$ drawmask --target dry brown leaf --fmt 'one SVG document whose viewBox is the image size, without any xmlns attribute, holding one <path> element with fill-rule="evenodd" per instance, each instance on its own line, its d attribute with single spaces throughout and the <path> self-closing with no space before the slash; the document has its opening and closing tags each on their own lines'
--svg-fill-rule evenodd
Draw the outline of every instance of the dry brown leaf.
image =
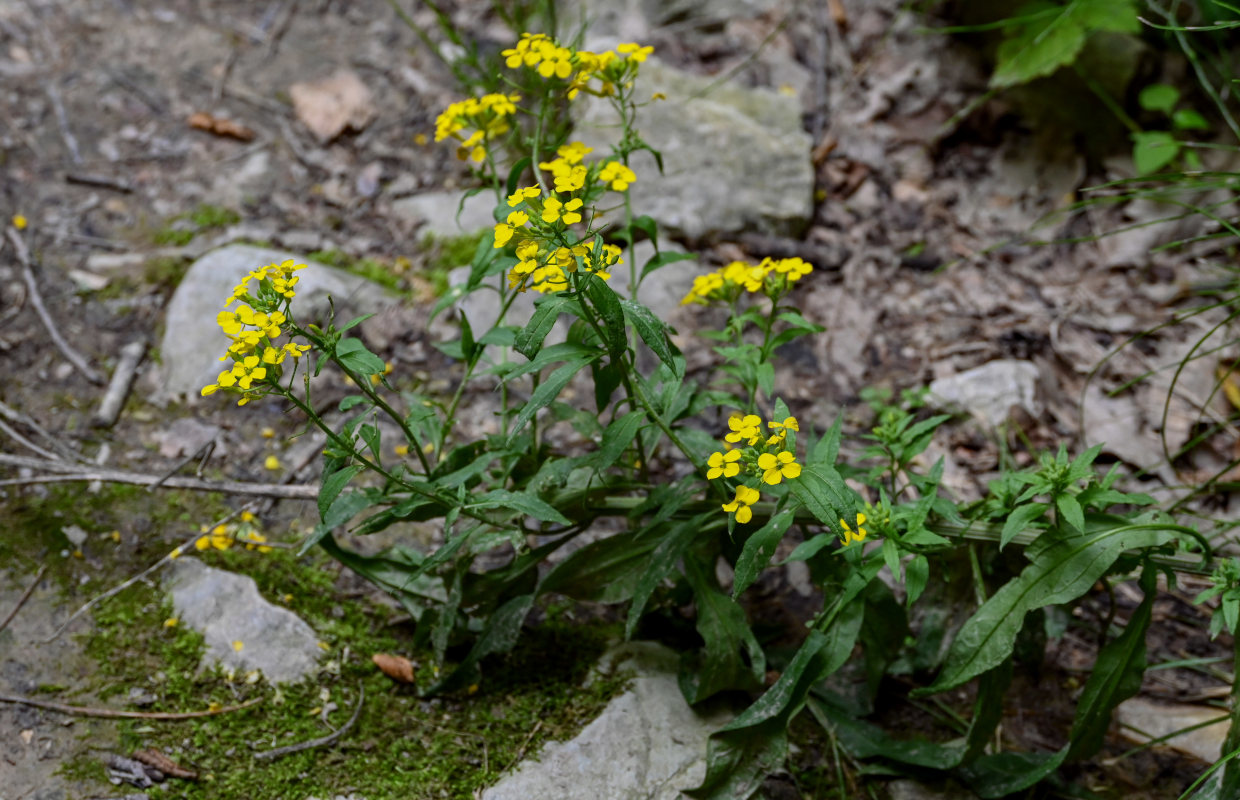
<svg viewBox="0 0 1240 800">
<path fill-rule="evenodd" d="M 203 112 L 197 112 L 189 116 L 187 121 L 190 126 L 196 129 L 203 130 L 221 136 L 233 138 L 247 142 L 252 140 L 256 137 L 256 133 L 247 127 L 238 123 Z"/>
<path fill-rule="evenodd" d="M 404 657 L 380 653 L 372 655 L 372 660 L 384 674 L 399 682 L 411 684 L 415 682 L 412 663 Z"/>
<path fill-rule="evenodd" d="M 342 70 L 329 77 L 317 81 L 297 83 L 289 87 L 289 95 L 293 103 L 295 113 L 303 124 L 315 134 L 321 144 L 326 144 L 347 130 L 360 131 L 374 119 L 377 113 L 371 92 L 358 75 L 350 70 Z"/>
</svg>

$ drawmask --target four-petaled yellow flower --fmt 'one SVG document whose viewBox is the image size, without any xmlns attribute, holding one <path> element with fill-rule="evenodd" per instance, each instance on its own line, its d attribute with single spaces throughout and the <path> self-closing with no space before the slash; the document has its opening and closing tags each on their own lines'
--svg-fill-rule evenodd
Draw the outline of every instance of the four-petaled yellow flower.
<svg viewBox="0 0 1240 800">
<path fill-rule="evenodd" d="M 549 223 L 561 221 L 567 224 L 573 224 L 581 221 L 582 217 L 577 211 L 584 203 L 579 197 L 564 203 L 555 198 L 548 198 L 544 204 L 541 217 L 544 222 Z"/>
<path fill-rule="evenodd" d="M 728 421 L 731 432 L 724 436 L 726 442 L 734 443 L 744 440 L 752 447 L 761 437 L 761 418 L 753 414 L 742 416 L 738 414 L 733 414 Z"/>
<path fill-rule="evenodd" d="M 626 191 L 636 179 L 636 174 L 628 167 L 617 161 L 612 161 L 607 163 L 599 173 L 599 180 L 610 185 L 614 191 Z"/>
<path fill-rule="evenodd" d="M 783 477 L 792 478 L 798 477 L 801 472 L 801 466 L 795 462 L 795 455 L 787 450 L 777 454 L 765 453 L 759 455 L 757 463 L 759 469 L 763 470 L 763 480 L 765 484 L 775 485 L 781 482 Z"/>
<path fill-rule="evenodd" d="M 727 478 L 736 476 L 741 471 L 739 461 L 741 454 L 739 450 L 730 450 L 726 452 L 716 452 L 711 454 L 708 460 L 708 467 L 707 478 L 712 480 L 721 476 Z"/>
<path fill-rule="evenodd" d="M 531 186 L 519 189 L 507 198 L 507 204 L 511 207 L 516 207 L 526 200 L 540 196 L 540 190 L 538 186 Z"/>
<path fill-rule="evenodd" d="M 753 514 L 750 506 L 760 498 L 760 491 L 742 485 L 736 487 L 734 500 L 721 506 L 725 512 L 734 513 L 736 522 L 743 524 L 749 522 L 752 518 Z"/>
<path fill-rule="evenodd" d="M 200 551 L 203 551 L 213 547 L 218 550 L 226 550 L 233 544 L 233 537 L 229 528 L 225 525 L 221 524 L 216 526 L 210 530 L 209 534 L 201 536 L 195 541 L 195 548 Z"/>
<path fill-rule="evenodd" d="M 856 531 L 842 518 L 838 521 L 844 533 L 841 538 L 843 544 L 847 546 L 854 542 L 860 542 L 864 541 L 867 535 L 867 531 L 863 526 L 867 519 L 865 514 L 860 512 L 856 514 Z"/>
</svg>

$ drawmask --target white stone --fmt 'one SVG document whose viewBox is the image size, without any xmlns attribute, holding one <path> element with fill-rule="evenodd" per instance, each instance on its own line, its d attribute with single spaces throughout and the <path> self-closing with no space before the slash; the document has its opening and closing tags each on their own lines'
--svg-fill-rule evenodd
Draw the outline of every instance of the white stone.
<svg viewBox="0 0 1240 800">
<path fill-rule="evenodd" d="M 462 192 L 441 191 L 415 195 L 394 200 L 391 205 L 391 212 L 396 218 L 419 224 L 419 237 L 430 234 L 438 238 L 452 238 L 475 233 L 494 226 L 493 210 L 496 204 L 494 195 L 485 191 L 466 198 Z"/>
<path fill-rule="evenodd" d="M 934 380 L 930 386 L 930 400 L 941 406 L 958 408 L 971 414 L 992 427 L 997 427 L 1005 421 L 1012 405 L 1020 406 L 1036 417 L 1041 414 L 1042 408 L 1037 398 L 1038 367 L 1031 362 L 1018 360 L 997 360 L 959 374 Z"/>
</svg>

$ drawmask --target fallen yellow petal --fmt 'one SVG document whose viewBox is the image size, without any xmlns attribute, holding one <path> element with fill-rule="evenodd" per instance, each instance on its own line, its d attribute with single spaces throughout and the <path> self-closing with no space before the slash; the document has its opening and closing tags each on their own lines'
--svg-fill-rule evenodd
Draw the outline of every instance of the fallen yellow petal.
<svg viewBox="0 0 1240 800">
<path fill-rule="evenodd" d="M 235 652 L 239 652 L 244 648 L 244 643 L 240 640 L 235 640 L 232 642 L 232 646 Z"/>
</svg>

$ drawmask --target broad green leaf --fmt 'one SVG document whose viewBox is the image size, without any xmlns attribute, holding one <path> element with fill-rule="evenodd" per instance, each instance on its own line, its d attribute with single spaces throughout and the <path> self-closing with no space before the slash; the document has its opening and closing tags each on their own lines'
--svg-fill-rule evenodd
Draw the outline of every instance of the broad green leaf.
<svg viewBox="0 0 1240 800">
<path fill-rule="evenodd" d="M 342 338 L 336 343 L 335 354 L 340 363 L 347 369 L 365 375 L 381 374 L 385 368 L 385 362 L 376 355 L 370 352 L 360 340 L 353 338 Z"/>
<path fill-rule="evenodd" d="M 839 540 L 837 536 L 831 533 L 819 533 L 798 545 L 786 559 L 779 564 L 783 564 L 794 561 L 804 561 L 813 557 L 826 547 Z"/>
<path fill-rule="evenodd" d="M 621 300 L 621 306 L 626 317 L 641 338 L 655 354 L 678 378 L 683 377 L 685 366 L 678 349 L 670 341 L 666 324 L 644 305 L 628 300 Z"/>
<path fill-rule="evenodd" d="M 572 299 L 564 295 L 554 294 L 544 296 L 537 305 L 527 324 L 516 336 L 513 349 L 532 360 L 538 354 L 547 335 L 554 325 L 562 309 Z"/>
<path fill-rule="evenodd" d="M 1026 552 L 1033 561 L 1018 577 L 1004 585 L 964 624 L 951 645 L 944 668 L 932 686 L 914 692 L 919 695 L 947 691 L 994 667 L 1009 657 L 1025 616 L 1031 610 L 1074 600 L 1088 590 L 1125 550 L 1147 548 L 1165 544 L 1173 538 L 1173 533 L 1153 523 L 1129 524 L 1123 519 L 1099 515 L 1089 518 L 1088 530 L 1082 534 L 1066 535 L 1061 531 L 1051 531 L 1039 538 L 1038 545 Z"/>
<path fill-rule="evenodd" d="M 1178 130 L 1209 130 L 1210 126 L 1209 122 L 1199 113 L 1190 109 L 1181 109 L 1174 112 L 1172 116 L 1172 126 Z"/>
<path fill-rule="evenodd" d="M 566 362 L 551 373 L 536 389 L 514 420 L 509 435 L 508 443 L 511 445 L 521 430 L 534 416 L 538 411 L 555 400 L 563 389 L 582 368 L 601 357 L 601 351 L 593 353 L 580 355 Z"/>
<path fill-rule="evenodd" d="M 1133 132 L 1132 137 L 1134 142 L 1133 155 L 1134 165 L 1139 175 L 1148 175 L 1157 172 L 1172 162 L 1180 152 L 1181 144 L 1171 133 L 1164 131 Z"/>
<path fill-rule="evenodd" d="M 1114 709 L 1122 702 L 1139 692 L 1147 665 L 1145 636 L 1151 620 L 1152 607 L 1156 594 L 1156 570 L 1147 564 L 1143 571 L 1140 582 L 1145 597 L 1131 616 L 1123 632 L 1101 649 L 1078 702 L 1066 759 L 1088 758 L 1100 751 L 1104 743 Z"/>
<path fill-rule="evenodd" d="M 697 615 L 697 631 L 705 643 L 692 671 L 681 675 L 680 687 L 689 704 L 696 704 L 722 691 L 735 690 L 750 691 L 761 687 L 765 672 L 765 653 L 751 631 L 743 609 L 715 586 L 713 575 L 708 577 L 698 560 L 687 559 L 685 575 L 693 589 Z"/>
<path fill-rule="evenodd" d="M 985 800 L 1005 798 L 1037 783 L 1058 769 L 1067 752 L 1065 748 L 1053 753 L 1030 753 L 1004 752 L 980 757 L 971 764 L 961 768 L 960 774 L 972 791 Z"/>
<path fill-rule="evenodd" d="M 352 491 L 339 495 L 328 507 L 327 512 L 321 515 L 321 521 L 307 538 L 303 542 L 299 550 L 299 555 L 305 553 L 336 527 L 349 521 L 358 513 L 374 504 L 374 500 L 368 493 L 361 491 Z"/>
<path fill-rule="evenodd" d="M 544 501 L 526 493 L 497 489 L 475 498 L 471 506 L 477 509 L 501 508 L 515 510 L 544 522 L 552 522 L 563 525 L 572 524 L 563 514 Z"/>
<path fill-rule="evenodd" d="M 964 744 L 937 744 L 924 739 L 900 739 L 889 734 L 877 725 L 854 719 L 842 709 L 817 697 L 810 697 L 809 703 L 816 719 L 827 729 L 833 732 L 844 750 L 857 759 L 880 758 L 929 769 L 950 770 L 960 763 L 965 750 Z"/>
<path fill-rule="evenodd" d="M 755 581 L 760 573 L 770 562 L 782 537 L 794 520 L 795 514 L 793 510 L 787 509 L 772 516 L 763 527 L 754 533 L 746 540 L 741 554 L 736 563 L 732 597 L 736 598 Z"/>
<path fill-rule="evenodd" d="M 1029 3 L 1020 9 L 1018 17 L 1033 17 L 1013 28 L 1009 37 L 1002 42 L 996 52 L 996 66 L 990 82 L 992 88 L 1001 89 L 1023 84 L 1035 78 L 1047 76 L 1064 66 L 1073 63 L 1084 45 L 1089 34 L 1095 31 L 1137 33 L 1141 30 L 1136 8 L 1131 0 L 1072 0 L 1060 7 L 1044 2 Z"/>
<path fill-rule="evenodd" d="M 842 414 L 839 414 L 831 427 L 814 446 L 807 460 L 811 464 L 823 464 L 834 467 L 840 446 L 842 427 Z"/>
</svg>

